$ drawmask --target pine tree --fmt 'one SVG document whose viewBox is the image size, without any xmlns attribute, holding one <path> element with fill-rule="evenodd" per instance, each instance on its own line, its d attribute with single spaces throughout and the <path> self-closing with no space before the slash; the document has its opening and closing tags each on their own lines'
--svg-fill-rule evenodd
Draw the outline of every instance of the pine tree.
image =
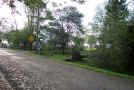
<svg viewBox="0 0 134 90">
<path fill-rule="evenodd" d="M 106 11 L 104 19 L 104 26 L 102 32 L 101 30 L 100 41 L 101 49 L 103 53 L 102 53 L 101 57 L 103 57 L 102 64 L 109 69 L 111 69 L 115 71 L 123 71 L 125 66 L 122 65 L 125 65 L 126 61 L 125 59 L 124 61 L 124 57 L 123 54 L 125 53 L 123 49 L 124 49 L 124 46 L 123 46 L 126 33 L 127 29 L 127 20 L 128 12 L 126 2 L 126 0 L 109 0 L 105 8 Z"/>
</svg>

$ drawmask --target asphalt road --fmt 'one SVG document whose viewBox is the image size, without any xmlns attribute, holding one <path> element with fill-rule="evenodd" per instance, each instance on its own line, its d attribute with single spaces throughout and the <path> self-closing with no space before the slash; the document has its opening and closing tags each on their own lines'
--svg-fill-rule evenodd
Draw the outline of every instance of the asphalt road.
<svg viewBox="0 0 134 90">
<path fill-rule="evenodd" d="M 0 49 L 0 72 L 2 72 L 2 76 L 6 79 L 5 80 L 9 82 L 9 84 L 13 89 L 14 90 L 134 90 L 134 80 L 129 80 L 124 78 L 120 78 L 115 76 L 110 75 L 106 75 L 102 73 L 92 71 L 69 65 L 51 60 L 43 58 L 41 58 L 37 56 L 26 55 L 25 56 L 24 51 L 17 51 L 6 49 Z"/>
</svg>

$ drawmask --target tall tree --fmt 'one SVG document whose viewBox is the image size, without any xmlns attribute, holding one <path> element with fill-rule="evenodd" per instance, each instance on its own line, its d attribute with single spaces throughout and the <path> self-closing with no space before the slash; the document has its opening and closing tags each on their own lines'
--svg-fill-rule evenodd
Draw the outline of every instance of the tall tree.
<svg viewBox="0 0 134 90">
<path fill-rule="evenodd" d="M 109 69 L 111 69 L 119 71 L 123 71 L 125 67 L 125 65 L 124 65 L 127 61 L 123 58 L 125 58 L 123 54 L 125 53 L 123 44 L 126 42 L 124 42 L 125 38 L 127 29 L 127 24 L 128 12 L 126 2 L 126 0 L 108 0 L 108 2 L 105 8 L 106 11 L 104 19 L 104 23 L 103 27 L 104 26 L 102 31 L 101 32 L 100 37 L 100 41 L 101 49 L 103 52 L 101 56 L 103 60 L 102 61 L 103 65 L 107 67 Z"/>
<path fill-rule="evenodd" d="M 71 41 L 71 37 L 73 37 L 73 35 L 78 33 L 82 32 L 82 27 L 81 22 L 82 14 L 78 12 L 76 8 L 71 6 L 67 7 L 62 8 L 64 9 L 58 9 L 56 12 L 56 20 L 50 24 L 51 28 L 48 32 L 52 33 L 51 38 L 55 38 L 53 40 L 55 39 L 55 43 L 59 44 L 62 50 L 62 54 L 64 54 L 65 49 L 70 41 Z"/>
</svg>

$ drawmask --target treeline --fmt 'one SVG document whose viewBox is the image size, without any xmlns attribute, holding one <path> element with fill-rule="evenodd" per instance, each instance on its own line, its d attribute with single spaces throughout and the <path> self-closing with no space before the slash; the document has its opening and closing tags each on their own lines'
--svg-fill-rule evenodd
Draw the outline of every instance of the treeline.
<svg viewBox="0 0 134 90">
<path fill-rule="evenodd" d="M 98 39 L 99 45 L 97 51 L 96 50 L 97 58 L 96 65 L 103 68 L 114 71 L 119 72 L 134 74 L 134 62 L 133 57 L 134 59 L 134 52 L 133 54 L 134 48 L 134 14 L 128 9 L 128 5 L 126 1 L 127 0 L 109 0 L 106 3 L 104 10 L 102 10 L 98 11 L 95 19 L 95 23 L 93 25 L 93 30 L 99 32 L 99 37 L 97 37 Z"/>
<path fill-rule="evenodd" d="M 71 6 L 67 6 L 56 10 L 52 12 L 47 8 L 47 4 L 50 2 L 44 2 L 41 0 L 36 0 L 33 2 L 28 1 L 30 0 L 24 0 L 24 2 L 23 2 L 26 6 L 26 13 L 28 21 L 28 22 L 24 28 L 20 30 L 17 29 L 9 31 L 4 34 L 4 38 L 6 38 L 10 44 L 10 47 L 15 48 L 17 48 L 27 50 L 35 50 L 40 49 L 40 53 L 45 55 L 45 54 L 49 55 L 58 54 L 67 55 L 71 55 L 73 51 L 78 52 L 76 53 L 80 54 L 80 50 L 83 49 L 84 45 L 84 39 L 82 36 L 84 33 L 83 27 L 81 23 L 82 23 L 82 21 L 83 15 L 78 11 L 76 7 Z M 33 37 L 33 41 L 31 41 L 28 39 L 32 36 Z M 39 44 L 40 42 L 40 46 L 38 46 Z M 43 24 L 46 23 L 48 24 Z"/>
</svg>

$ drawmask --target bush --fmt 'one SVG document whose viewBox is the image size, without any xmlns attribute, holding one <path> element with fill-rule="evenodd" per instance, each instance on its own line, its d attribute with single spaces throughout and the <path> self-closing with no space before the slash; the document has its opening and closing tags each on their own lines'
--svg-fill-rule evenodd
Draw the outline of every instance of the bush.
<svg viewBox="0 0 134 90">
<path fill-rule="evenodd" d="M 72 60 L 74 61 L 78 61 L 82 60 L 82 57 L 80 53 L 80 50 L 76 48 L 73 48 L 72 53 Z"/>
</svg>

